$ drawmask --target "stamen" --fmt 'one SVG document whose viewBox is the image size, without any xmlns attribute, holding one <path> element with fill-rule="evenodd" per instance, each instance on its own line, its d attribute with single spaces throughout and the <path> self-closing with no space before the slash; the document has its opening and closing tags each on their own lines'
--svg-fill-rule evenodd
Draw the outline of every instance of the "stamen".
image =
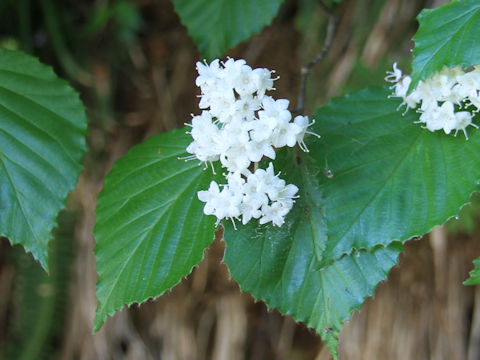
<svg viewBox="0 0 480 360">
<path fill-rule="evenodd" d="M 306 131 L 306 134 L 314 135 L 315 137 L 320 138 L 322 137 L 320 135 L 310 131 Z"/>
<path fill-rule="evenodd" d="M 303 142 L 299 142 L 299 146 L 301 150 L 305 152 L 309 152 L 309 150 L 304 142 L 302 141 Z"/>
<path fill-rule="evenodd" d="M 210 163 L 213 175 L 217 175 L 216 174 L 213 163 L 214 162 L 210 161 L 208 162 Z"/>
<path fill-rule="evenodd" d="M 235 222 L 233 218 L 231 216 L 230 219 L 233 225 L 235 231 L 236 230 L 237 230 Z"/>
<path fill-rule="evenodd" d="M 183 157 L 179 157 L 176 159 L 181 160 L 185 160 L 185 162 L 192 160 L 197 159 L 196 155 L 190 155 Z"/>
</svg>

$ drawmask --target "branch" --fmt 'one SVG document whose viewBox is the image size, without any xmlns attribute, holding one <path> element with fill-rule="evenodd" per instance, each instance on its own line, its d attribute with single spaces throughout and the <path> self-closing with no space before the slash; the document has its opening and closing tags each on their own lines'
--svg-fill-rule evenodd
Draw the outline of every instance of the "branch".
<svg viewBox="0 0 480 360">
<path fill-rule="evenodd" d="M 301 114 L 304 112 L 305 105 L 306 89 L 307 79 L 310 73 L 311 69 L 327 55 L 331 47 L 334 37 L 336 33 L 339 21 L 338 17 L 320 0 L 320 5 L 329 16 L 329 20 L 325 39 L 323 47 L 320 52 L 301 69 L 301 77 L 300 88 L 298 98 L 298 103 L 295 112 Z"/>
<path fill-rule="evenodd" d="M 334 13 L 331 8 L 330 8 L 326 5 L 325 4 L 323 1 L 324 0 L 319 0 L 318 3 L 322 8 L 325 12 L 326 13 L 329 15 L 334 15 Z"/>
</svg>

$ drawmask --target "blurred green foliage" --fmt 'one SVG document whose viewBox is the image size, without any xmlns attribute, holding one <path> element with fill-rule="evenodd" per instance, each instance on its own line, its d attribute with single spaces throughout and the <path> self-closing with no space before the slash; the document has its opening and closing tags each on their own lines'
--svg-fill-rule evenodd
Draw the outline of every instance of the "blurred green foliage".
<svg viewBox="0 0 480 360">
<path fill-rule="evenodd" d="M 62 336 L 69 300 L 68 290 L 74 256 L 74 227 L 76 215 L 62 210 L 59 216 L 59 227 L 55 232 L 55 236 L 50 245 L 49 263 L 50 271 L 49 275 L 41 268 L 40 264 L 33 259 L 31 255 L 26 253 L 21 246 L 14 246 L 9 253 L 9 262 L 14 269 L 12 297 L 7 335 L 8 342 L 5 346 L 5 354 L 0 354 L 0 358 L 5 359 L 36 360 L 51 359 Z"/>
<path fill-rule="evenodd" d="M 83 28 L 83 35 L 87 38 L 93 38 L 105 30 L 111 25 L 113 34 L 119 41 L 127 44 L 131 44 L 137 40 L 137 34 L 142 27 L 142 20 L 138 11 L 131 1 L 125 0 L 117 0 L 113 2 L 101 4 L 95 9 L 93 11 Z"/>
</svg>

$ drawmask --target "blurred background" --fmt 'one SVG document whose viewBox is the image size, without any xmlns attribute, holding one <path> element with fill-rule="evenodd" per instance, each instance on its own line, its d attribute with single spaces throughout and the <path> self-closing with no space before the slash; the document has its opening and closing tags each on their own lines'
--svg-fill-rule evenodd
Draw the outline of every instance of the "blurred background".
<svg viewBox="0 0 480 360">
<path fill-rule="evenodd" d="M 80 93 L 89 117 L 89 151 L 84 160 L 85 168 L 65 210 L 59 216 L 60 225 L 51 244 L 51 273 L 48 277 L 36 262 L 18 246 L 12 247 L 6 239 L 0 239 L 0 359 L 40 360 L 45 359 L 187 359 L 197 360 L 329 359 L 328 351 L 314 332 L 243 294 L 229 276 L 226 266 L 221 262 L 224 246 L 218 238 L 207 252 L 205 260 L 182 283 L 160 298 L 122 311 L 110 318 L 98 333 L 92 334 L 96 282 L 93 229 L 95 217 L 96 196 L 112 163 L 132 146 L 155 134 L 181 126 L 190 120 L 192 113 L 198 113 L 195 62 L 202 59 L 168 0 L 0 0 L 0 47 L 24 50 L 54 67 L 57 74 L 67 79 Z M 480 359 L 480 289 L 461 285 L 474 265 L 470 262 L 480 254 L 478 219 L 480 202 L 476 199 L 462 210 L 461 216 L 424 238 L 409 241 L 399 263 L 391 272 L 388 281 L 380 284 L 375 295 L 345 325 L 340 337 L 340 359 Z M 339 25 L 328 56 L 314 68 L 308 81 L 306 113 L 310 115 L 330 98 L 371 85 L 383 85 L 385 73 L 396 60 L 407 73 L 413 45 L 411 39 L 417 28 L 415 17 L 423 7 L 435 7 L 445 1 L 419 0 L 343 0 L 336 9 Z M 322 49 L 329 17 L 317 0 L 285 0 L 272 25 L 228 52 L 228 56 L 246 59 L 251 66 L 275 69 L 278 76 L 276 98 L 289 98 L 294 108 L 299 90 L 301 67 Z"/>
</svg>

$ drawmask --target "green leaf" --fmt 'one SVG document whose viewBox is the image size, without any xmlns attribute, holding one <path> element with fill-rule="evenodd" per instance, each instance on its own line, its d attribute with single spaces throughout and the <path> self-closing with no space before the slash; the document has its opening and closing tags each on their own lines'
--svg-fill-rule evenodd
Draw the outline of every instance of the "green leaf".
<svg viewBox="0 0 480 360">
<path fill-rule="evenodd" d="M 180 17 L 181 22 L 186 26 L 190 35 L 194 40 L 203 56 L 210 60 L 221 56 L 230 48 L 245 40 L 254 34 L 259 33 L 264 26 L 270 24 L 277 12 L 283 0 L 243 0 L 239 1 L 235 0 L 197 0 L 193 1 L 189 0 L 172 0 L 176 11 Z"/>
<path fill-rule="evenodd" d="M 432 10 L 423 10 L 418 17 L 419 29 L 414 37 L 415 47 L 413 52 L 414 58 L 412 65 L 412 89 L 418 81 L 430 77 L 445 66 L 451 68 L 457 66 L 469 67 L 480 63 L 480 41 L 478 41 L 478 29 L 480 29 L 480 2 L 476 0 L 460 0 L 451 2 Z"/>
<path fill-rule="evenodd" d="M 318 181 L 322 192 L 328 237 L 320 266 L 324 266 L 356 249 L 370 250 L 379 245 L 387 246 L 393 241 L 404 241 L 416 236 L 421 236 L 458 213 L 461 207 L 468 202 L 472 193 L 477 190 L 480 177 L 480 131 L 470 128 L 468 142 L 462 133 L 455 137 L 439 131 L 433 133 L 414 123 L 418 118 L 418 114 L 411 110 L 403 116 L 401 110 L 397 110 L 401 100 L 388 98 L 389 90 L 385 88 L 363 90 L 335 100 L 317 112 L 314 131 L 323 137 L 308 145 L 317 167 L 322 168 L 327 164 L 333 175 L 332 179 L 321 175 Z"/>
<path fill-rule="evenodd" d="M 21 243 L 39 262 L 47 270 L 48 243 L 52 236 L 51 231 L 56 225 L 57 214 L 65 205 L 66 197 L 75 186 L 81 167 L 81 159 L 86 150 L 85 137 L 87 129 L 87 121 L 82 104 L 77 94 L 67 83 L 56 76 L 50 67 L 43 65 L 36 59 L 22 53 L 0 49 L 0 235 L 8 237 L 13 244 Z"/>
<path fill-rule="evenodd" d="M 213 176 L 210 170 L 204 171 L 197 161 L 182 162 L 179 157 L 185 156 L 185 147 L 192 141 L 191 137 L 185 134 L 185 128 L 155 136 L 143 143 L 132 148 L 125 157 L 118 160 L 106 178 L 104 188 L 98 197 L 97 214 L 97 223 L 94 230 L 96 241 L 95 250 L 98 276 L 97 291 L 98 306 L 95 321 L 95 332 L 99 329 L 107 317 L 127 304 L 140 303 L 150 298 L 160 296 L 164 291 L 173 287 L 201 261 L 204 251 L 214 239 L 215 218 L 203 215 L 203 204 L 197 199 L 197 191 L 208 188 L 209 183 Z"/>
<path fill-rule="evenodd" d="M 473 261 L 475 268 L 469 273 L 470 277 L 462 284 L 466 285 L 475 285 L 480 284 L 480 257 Z"/>
<path fill-rule="evenodd" d="M 303 156 L 304 157 L 297 157 L 297 161 L 302 158 L 301 171 L 295 172 L 301 176 L 300 180 L 291 179 L 294 184 L 301 183 L 301 193 L 303 193 L 302 201 L 304 205 L 304 210 L 309 218 L 309 222 L 313 239 L 314 252 L 317 260 L 316 265 L 320 264 L 322 260 L 324 252 L 327 246 L 327 229 L 325 216 L 323 206 L 323 201 L 319 186 L 317 179 L 318 175 L 318 171 L 307 157 Z"/>
<path fill-rule="evenodd" d="M 318 200 L 319 192 L 312 180 L 312 169 L 305 156 L 301 156 L 301 166 L 290 160 L 286 167 L 282 167 L 282 177 L 289 183 L 295 183 L 300 189 L 299 198 L 281 227 L 267 225 L 259 226 L 257 221 L 251 221 L 245 226 L 239 226 L 236 231 L 229 222 L 225 222 L 224 239 L 227 245 L 224 260 L 230 271 L 232 278 L 236 280 L 243 291 L 251 293 L 256 299 L 263 300 L 270 308 L 274 308 L 315 329 L 326 342 L 333 355 L 337 356 L 338 335 L 344 321 L 348 319 L 352 311 L 359 308 L 366 298 L 372 295 L 377 284 L 386 278 L 389 271 L 396 263 L 398 255 L 402 248 L 399 243 L 393 244 L 389 248 L 378 247 L 368 252 L 354 252 L 317 271 L 314 243 L 316 237 L 325 235 L 321 217 L 322 209 L 317 201 L 312 200 L 312 193 L 316 193 L 313 198 Z"/>
</svg>

